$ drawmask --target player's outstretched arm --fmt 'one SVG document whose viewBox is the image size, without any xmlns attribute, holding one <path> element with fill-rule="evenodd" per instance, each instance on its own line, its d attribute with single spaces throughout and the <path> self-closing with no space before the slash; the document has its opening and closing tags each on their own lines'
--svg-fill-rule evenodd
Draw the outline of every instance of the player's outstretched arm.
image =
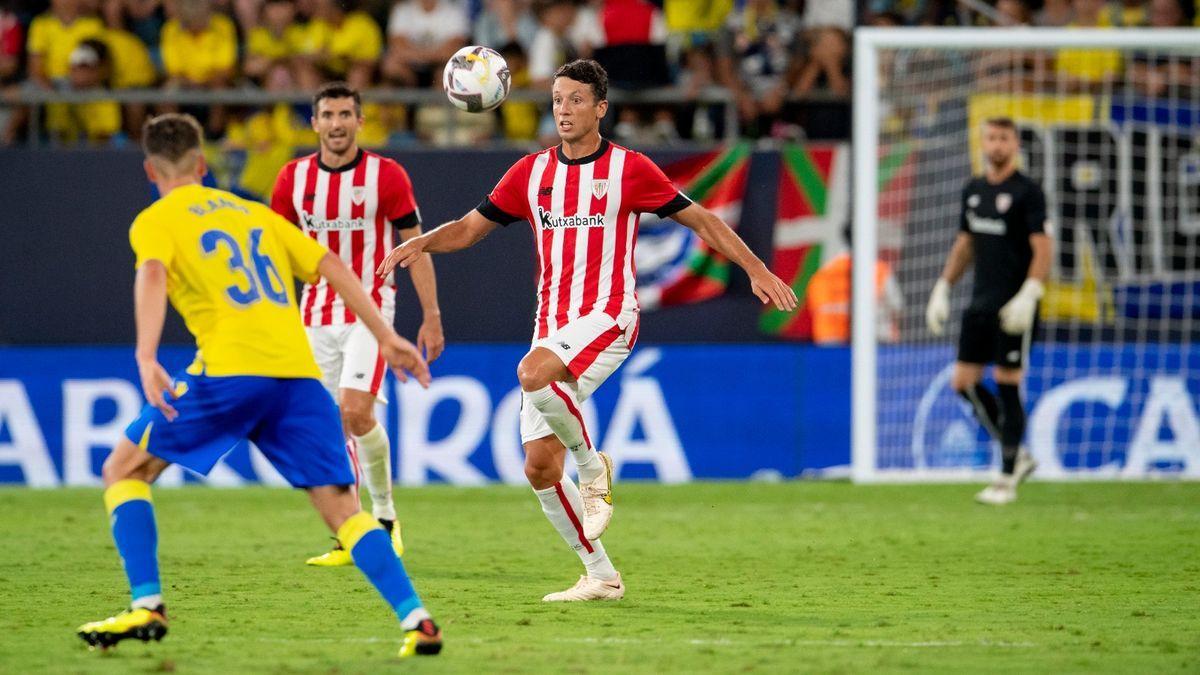
<svg viewBox="0 0 1200 675">
<path fill-rule="evenodd" d="M 445 342 L 437 291 L 437 282 L 432 257 L 427 252 L 418 258 L 409 271 L 423 312 L 423 322 L 418 332 L 417 347 L 430 363 L 434 362 L 444 350 Z M 413 227 L 399 230 L 402 243 L 422 235 L 420 223 Z"/>
<path fill-rule="evenodd" d="M 458 251 L 472 246 L 497 227 L 498 223 L 488 219 L 477 210 L 473 210 L 459 220 L 448 222 L 422 235 L 409 240 L 392 250 L 377 270 L 378 276 L 385 276 L 397 267 L 407 268 L 416 262 L 425 253 L 444 253 Z"/>
<path fill-rule="evenodd" d="M 701 205 L 693 203 L 672 216 L 676 221 L 693 230 L 712 248 L 728 258 L 745 270 L 750 278 L 753 291 L 763 304 L 773 303 L 779 311 L 794 312 L 798 303 L 794 290 L 770 271 L 737 234 L 719 217 Z"/>
<path fill-rule="evenodd" d="M 320 261 L 316 270 L 334 289 L 354 314 L 366 325 L 378 342 L 381 354 L 401 381 L 407 381 L 406 371 L 410 372 L 422 386 L 428 387 L 431 378 L 427 363 L 413 344 L 396 333 L 392 326 L 388 324 L 363 288 L 361 279 L 355 275 L 337 255 L 327 252 Z"/>
<path fill-rule="evenodd" d="M 167 296 L 167 268 L 161 261 L 152 259 L 144 262 L 137 270 L 134 289 L 137 340 L 135 355 L 144 395 L 150 404 L 161 411 L 169 421 L 175 419 L 177 413 L 166 397 L 175 398 L 171 377 L 156 359 L 166 314 Z"/>
</svg>

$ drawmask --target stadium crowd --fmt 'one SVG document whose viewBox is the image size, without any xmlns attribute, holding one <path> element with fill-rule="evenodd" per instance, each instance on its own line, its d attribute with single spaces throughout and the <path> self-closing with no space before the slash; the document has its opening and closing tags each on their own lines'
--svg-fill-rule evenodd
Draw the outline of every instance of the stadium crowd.
<svg viewBox="0 0 1200 675">
<path fill-rule="evenodd" d="M 726 120 L 720 105 L 694 104 L 703 89 L 714 84 L 733 93 L 740 133 L 748 137 L 804 135 L 795 107 L 807 101 L 838 101 L 842 118 L 850 91 L 849 70 L 850 35 L 855 22 L 875 25 L 1023 24 L 1045 26 L 1189 26 L 1200 0 L 997 0 L 966 3 L 949 0 L 782 0 L 394 0 L 196 0 L 48 0 L 1 0 L 0 5 L 0 81 L 9 93 L 33 90 L 113 90 L 157 87 L 169 91 L 251 88 L 273 92 L 311 91 L 323 80 L 344 79 L 357 87 L 439 88 L 442 64 L 462 45 L 479 44 L 494 47 L 508 59 L 515 87 L 547 90 L 554 68 L 575 57 L 594 57 L 608 68 L 614 87 L 630 89 L 675 85 L 680 93 L 680 104 L 669 106 L 624 106 L 615 112 L 611 135 L 634 144 L 721 137 Z M 367 146 L 420 142 L 464 144 L 495 138 L 529 142 L 554 135 L 543 104 L 513 100 L 494 115 L 461 115 L 447 106 L 370 105 L 362 139 Z M 213 106 L 197 109 L 211 138 L 233 148 L 254 148 L 287 156 L 295 147 L 313 144 L 305 107 L 283 103 L 265 107 Z M 147 113 L 174 107 L 98 101 L 78 104 L 51 103 L 44 108 L 42 135 L 56 143 L 116 144 L 136 136 Z M 1092 50 L 1059 55 L 1056 63 L 1030 63 L 1028 68 L 1067 72 L 1084 86 L 1113 77 L 1123 69 L 1119 52 Z M 2 143 L 19 142 L 29 134 L 29 107 L 5 106 Z M 1181 74 L 1159 72 L 1165 65 L 1143 61 L 1145 80 L 1160 88 Z"/>
</svg>

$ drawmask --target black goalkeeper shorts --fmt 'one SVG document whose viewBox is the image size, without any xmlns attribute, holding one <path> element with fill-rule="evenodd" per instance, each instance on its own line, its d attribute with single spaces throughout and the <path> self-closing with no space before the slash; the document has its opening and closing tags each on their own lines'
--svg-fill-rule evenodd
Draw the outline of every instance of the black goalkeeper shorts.
<svg viewBox="0 0 1200 675">
<path fill-rule="evenodd" d="M 1026 333 L 1017 335 L 1006 333 L 1001 327 L 998 313 L 970 308 L 964 312 L 962 318 L 957 360 L 961 362 L 985 365 L 994 363 L 998 366 L 1009 368 L 1023 368 L 1028 360 L 1028 354 L 1034 331 L 1037 325 L 1036 313 L 1033 325 Z"/>
</svg>

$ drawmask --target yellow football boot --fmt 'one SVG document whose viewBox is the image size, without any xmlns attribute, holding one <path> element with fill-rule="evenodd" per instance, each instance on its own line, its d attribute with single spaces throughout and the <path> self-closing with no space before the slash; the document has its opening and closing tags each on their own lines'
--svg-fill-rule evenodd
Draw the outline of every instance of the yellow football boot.
<svg viewBox="0 0 1200 675">
<path fill-rule="evenodd" d="M 339 542 L 331 550 L 323 554 L 306 559 L 306 565 L 322 567 L 330 567 L 353 566 L 354 562 L 350 552 L 341 547 Z"/>
<path fill-rule="evenodd" d="M 142 608 L 127 610 L 107 619 L 83 624 L 77 628 L 77 634 L 92 648 L 108 649 L 123 640 L 133 638 L 144 642 L 161 640 L 166 634 L 168 625 L 162 606 L 154 610 Z"/>
<path fill-rule="evenodd" d="M 398 654 L 399 658 L 406 658 L 418 655 L 435 655 L 441 652 L 443 646 L 442 635 L 436 624 L 430 618 L 420 621 L 418 628 L 405 632 L 404 640 Z"/>
</svg>

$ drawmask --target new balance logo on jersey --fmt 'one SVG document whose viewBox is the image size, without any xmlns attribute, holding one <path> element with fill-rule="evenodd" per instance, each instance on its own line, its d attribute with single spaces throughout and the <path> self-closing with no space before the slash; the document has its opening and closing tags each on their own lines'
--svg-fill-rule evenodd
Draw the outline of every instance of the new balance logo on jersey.
<svg viewBox="0 0 1200 675">
<path fill-rule="evenodd" d="M 552 186 L 547 186 L 539 189 L 538 194 L 540 196 L 550 196 L 553 190 Z"/>
<path fill-rule="evenodd" d="M 967 212 L 968 228 L 975 233 L 995 235 L 1004 235 L 1006 232 L 1006 226 L 1004 221 L 999 219 L 987 218 L 979 216 L 972 212 Z"/>
<path fill-rule="evenodd" d="M 577 215 L 571 216 L 555 216 L 539 205 L 538 210 L 539 219 L 543 229 L 581 228 L 604 227 L 604 214 L 599 214 L 584 216 Z"/>
<path fill-rule="evenodd" d="M 322 218 L 318 218 L 313 214 L 306 212 L 301 212 L 300 216 L 305 230 L 312 231 L 351 230 L 360 230 L 367 229 L 371 224 L 364 218 L 328 219 Z"/>
</svg>

